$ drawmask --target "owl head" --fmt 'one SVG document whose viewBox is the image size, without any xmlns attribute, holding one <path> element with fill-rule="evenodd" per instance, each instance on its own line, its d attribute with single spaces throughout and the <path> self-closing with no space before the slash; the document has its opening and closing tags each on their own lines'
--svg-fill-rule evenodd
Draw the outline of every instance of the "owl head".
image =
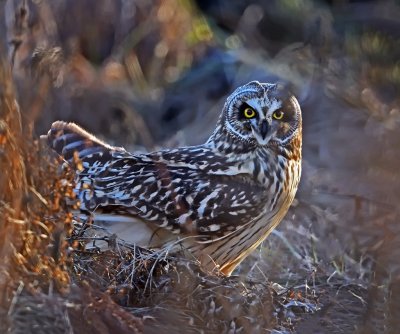
<svg viewBox="0 0 400 334">
<path fill-rule="evenodd" d="M 276 84 L 262 83 L 257 81 L 253 81 L 238 88 L 228 97 L 224 107 L 221 119 L 221 125 L 228 134 L 242 141 L 259 146 L 280 145 L 287 145 L 301 130 L 301 110 L 297 100 L 283 85 Z"/>
</svg>

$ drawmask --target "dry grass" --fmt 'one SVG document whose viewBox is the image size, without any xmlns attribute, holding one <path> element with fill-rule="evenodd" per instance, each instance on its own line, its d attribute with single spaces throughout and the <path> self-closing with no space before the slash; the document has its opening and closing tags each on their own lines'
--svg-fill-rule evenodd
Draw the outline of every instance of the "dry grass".
<svg viewBox="0 0 400 334">
<path fill-rule="evenodd" d="M 71 175 L 67 172 L 60 172 L 39 149 L 38 142 L 26 136 L 21 124 L 18 106 L 15 96 L 9 66 L 3 61 L 0 67 L 0 162 L 2 173 L 0 177 L 0 242 L 2 246 L 0 252 L 1 263 L 0 296 L 1 331 L 15 333 L 52 333 L 93 332 L 103 328 L 103 332 L 107 332 L 114 328 L 122 332 L 138 332 L 142 326 L 142 321 L 129 313 L 114 307 L 108 296 L 98 290 L 94 290 L 87 284 L 82 284 L 80 289 L 71 285 L 69 270 L 71 263 L 71 247 L 64 238 L 71 233 L 72 223 L 72 216 L 66 205 L 67 199 L 73 200 Z M 117 323 L 115 316 L 124 319 L 124 323 Z"/>
</svg>

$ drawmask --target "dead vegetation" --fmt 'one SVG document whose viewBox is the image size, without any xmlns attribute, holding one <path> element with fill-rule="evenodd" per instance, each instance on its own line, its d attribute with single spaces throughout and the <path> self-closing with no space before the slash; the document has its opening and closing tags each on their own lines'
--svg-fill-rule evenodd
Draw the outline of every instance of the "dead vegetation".
<svg viewBox="0 0 400 334">
<path fill-rule="evenodd" d="M 1 331 L 15 333 L 51 333 L 96 332 L 103 327 L 107 332 L 114 328 L 122 332 L 140 332 L 142 327 L 142 321 L 129 313 L 114 307 L 107 295 L 98 290 L 92 289 L 89 284 L 83 285 L 79 288 L 72 284 L 70 273 L 72 245 L 68 244 L 65 238 L 72 231 L 72 216 L 66 205 L 66 199 L 73 197 L 71 175 L 67 173 L 60 174 L 55 164 L 50 162 L 49 158 L 40 154 L 37 140 L 27 137 L 23 131 L 18 104 L 16 100 L 9 65 L 3 61 L 0 67 L 0 161 L 2 173 L 0 177 L 0 224 L 1 252 L 0 301 Z M 125 320 L 121 324 L 111 320 L 118 316 Z"/>
</svg>

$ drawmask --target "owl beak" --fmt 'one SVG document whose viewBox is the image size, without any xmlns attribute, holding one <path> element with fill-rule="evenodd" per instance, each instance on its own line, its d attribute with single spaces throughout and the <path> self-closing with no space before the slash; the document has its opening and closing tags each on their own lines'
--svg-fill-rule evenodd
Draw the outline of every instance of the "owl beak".
<svg viewBox="0 0 400 334">
<path fill-rule="evenodd" d="M 265 140 L 266 136 L 267 136 L 269 128 L 269 125 L 267 121 L 266 120 L 262 120 L 261 124 L 260 125 L 260 134 L 263 140 Z"/>
</svg>

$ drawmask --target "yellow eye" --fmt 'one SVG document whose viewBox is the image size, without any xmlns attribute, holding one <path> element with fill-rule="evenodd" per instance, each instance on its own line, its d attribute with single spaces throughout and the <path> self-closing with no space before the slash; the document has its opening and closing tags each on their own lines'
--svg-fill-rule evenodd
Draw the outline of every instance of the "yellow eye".
<svg viewBox="0 0 400 334">
<path fill-rule="evenodd" d="M 246 118 L 251 119 L 249 118 L 253 118 L 257 115 L 256 114 L 255 110 L 249 107 L 247 107 L 247 108 L 243 110 L 245 111 L 243 113 L 245 117 Z"/>
<path fill-rule="evenodd" d="M 281 120 L 282 119 L 284 115 L 283 111 L 279 110 L 276 110 L 273 114 L 273 118 L 277 120 Z"/>
</svg>

